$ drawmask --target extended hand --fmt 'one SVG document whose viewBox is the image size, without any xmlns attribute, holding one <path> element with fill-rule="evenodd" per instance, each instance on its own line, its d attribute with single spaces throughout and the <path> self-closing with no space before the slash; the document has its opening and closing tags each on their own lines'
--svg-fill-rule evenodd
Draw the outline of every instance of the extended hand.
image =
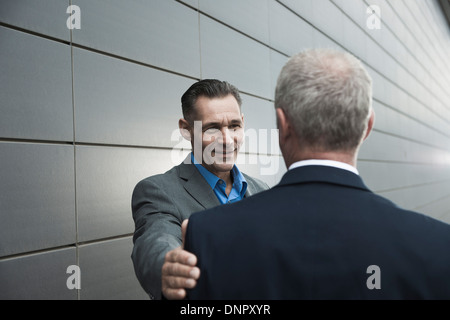
<svg viewBox="0 0 450 320">
<path fill-rule="evenodd" d="M 180 299 L 184 299 L 186 295 L 186 289 L 195 287 L 196 283 L 200 275 L 200 269 L 194 266 L 197 264 L 197 259 L 195 255 L 183 249 L 186 230 L 187 228 L 188 220 L 184 220 L 182 224 L 182 232 L 183 246 L 181 246 L 168 252 L 165 257 L 165 261 L 162 268 L 162 292 L 165 298 L 175 300 Z"/>
</svg>

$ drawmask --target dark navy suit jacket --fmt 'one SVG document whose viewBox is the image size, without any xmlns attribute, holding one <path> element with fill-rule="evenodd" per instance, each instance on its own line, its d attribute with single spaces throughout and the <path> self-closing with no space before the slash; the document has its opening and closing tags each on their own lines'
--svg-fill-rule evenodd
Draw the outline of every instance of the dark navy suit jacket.
<svg viewBox="0 0 450 320">
<path fill-rule="evenodd" d="M 188 299 L 450 299 L 450 225 L 418 213 L 401 209 L 390 201 L 371 192 L 358 175 L 346 170 L 323 166 L 306 166 L 287 171 L 279 185 L 234 204 L 221 206 L 191 215 L 188 226 L 185 248 L 197 255 L 201 275 L 196 287 L 188 292 Z M 381 289 L 372 288 L 377 283 Z M 380 268 L 374 272 L 371 266 Z"/>
</svg>

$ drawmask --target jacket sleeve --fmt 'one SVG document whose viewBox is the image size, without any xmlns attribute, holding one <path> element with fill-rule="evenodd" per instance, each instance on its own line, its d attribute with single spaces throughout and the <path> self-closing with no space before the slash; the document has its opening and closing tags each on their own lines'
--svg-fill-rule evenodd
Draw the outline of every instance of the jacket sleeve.
<svg viewBox="0 0 450 320">
<path fill-rule="evenodd" d="M 174 204 L 172 200 L 162 188 L 158 187 L 158 182 L 151 179 L 146 179 L 138 183 L 133 191 L 132 202 L 132 207 L 133 217 L 135 224 L 135 229 L 133 240 L 134 245 L 131 257 L 133 262 L 135 273 L 141 285 L 149 295 L 151 299 L 161 299 L 161 269 L 164 262 L 165 253 L 181 245 L 181 216 L 178 209 Z"/>
</svg>

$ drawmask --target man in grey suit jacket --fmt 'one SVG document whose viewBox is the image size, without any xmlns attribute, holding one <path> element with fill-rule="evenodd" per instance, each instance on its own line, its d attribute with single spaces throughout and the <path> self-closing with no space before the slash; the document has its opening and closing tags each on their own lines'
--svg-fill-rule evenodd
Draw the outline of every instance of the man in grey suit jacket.
<svg viewBox="0 0 450 320">
<path fill-rule="evenodd" d="M 162 298 L 162 285 L 168 298 L 181 298 L 185 296 L 185 289 L 195 286 L 195 280 L 199 275 L 199 270 L 196 266 L 196 257 L 180 247 L 182 242 L 181 223 L 193 213 L 223 204 L 235 202 L 269 188 L 265 183 L 240 172 L 234 164 L 244 137 L 243 133 L 244 123 L 240 108 L 241 100 L 237 89 L 226 82 L 206 79 L 198 82 L 191 86 L 182 97 L 183 119 L 179 119 L 179 126 L 183 136 L 191 141 L 193 152 L 180 164 L 165 173 L 146 178 L 138 183 L 133 191 L 132 202 L 133 218 L 135 222 L 134 245 L 132 255 L 135 271 L 141 285 L 153 300 Z"/>
</svg>

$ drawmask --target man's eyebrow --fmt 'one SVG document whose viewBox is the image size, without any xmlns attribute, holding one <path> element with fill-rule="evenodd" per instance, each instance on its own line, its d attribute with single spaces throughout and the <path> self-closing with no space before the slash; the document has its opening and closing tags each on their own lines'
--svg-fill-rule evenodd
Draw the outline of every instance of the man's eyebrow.
<svg viewBox="0 0 450 320">
<path fill-rule="evenodd" d="M 202 124 L 202 128 L 204 128 L 214 126 L 222 126 L 222 123 L 220 122 L 207 122 Z M 241 124 L 242 122 L 242 120 L 240 119 L 234 119 L 229 122 L 232 124 Z"/>
<path fill-rule="evenodd" d="M 202 128 L 213 126 L 219 126 L 222 124 L 218 122 L 206 122 L 208 123 L 203 123 L 202 126 Z"/>
</svg>

